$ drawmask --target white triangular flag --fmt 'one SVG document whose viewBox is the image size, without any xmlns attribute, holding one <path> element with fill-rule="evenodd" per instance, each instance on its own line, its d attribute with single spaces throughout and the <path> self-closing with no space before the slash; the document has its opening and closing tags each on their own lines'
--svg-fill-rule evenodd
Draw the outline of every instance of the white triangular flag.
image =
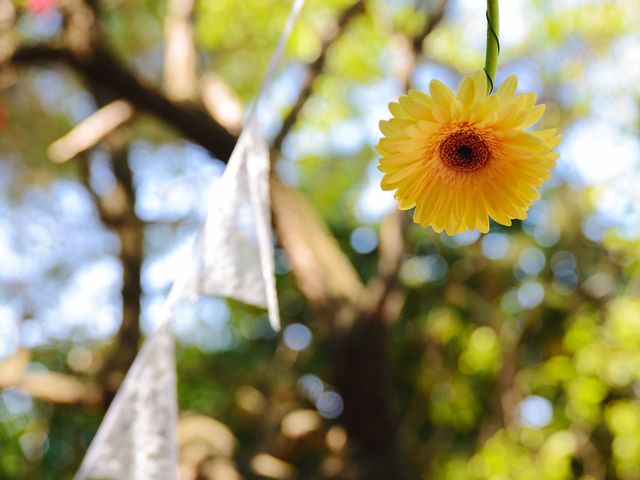
<svg viewBox="0 0 640 480">
<path fill-rule="evenodd" d="M 231 297 L 249 304 L 268 308 L 270 322 L 275 330 L 280 327 L 274 273 L 274 254 L 270 210 L 269 185 L 269 149 L 255 120 L 250 120 L 239 139 L 226 168 L 211 197 L 207 218 L 196 245 L 191 263 L 187 264 L 175 282 L 163 308 L 163 319 L 159 328 L 141 349 L 111 405 L 92 443 L 74 480 L 105 478 L 112 480 L 173 480 L 177 478 L 177 441 L 176 437 L 177 411 L 174 346 L 171 325 L 176 303 L 182 300 L 194 299 L 201 293 Z"/>
<path fill-rule="evenodd" d="M 274 329 L 279 329 L 279 317 L 274 274 L 274 254 L 270 212 L 269 175 L 269 150 L 255 115 L 255 109 L 268 85 L 305 0 L 296 0 L 269 67 L 255 105 L 214 194 L 211 198 L 207 219 L 194 250 L 194 257 L 178 276 L 163 308 L 163 317 L 158 329 L 140 351 L 112 403 L 88 451 L 74 480 L 105 478 L 112 480 L 176 480 L 178 476 L 177 410 L 174 341 L 170 328 L 176 302 L 194 298 L 201 293 L 231 297 L 250 304 L 268 308 L 270 322 Z"/>
<path fill-rule="evenodd" d="M 271 223 L 269 189 L 269 149 L 266 141 L 260 132 L 256 120 L 250 120 L 239 139 L 222 177 L 212 192 L 208 215 L 197 248 L 196 258 L 200 257 L 197 288 L 198 293 L 230 297 L 252 305 L 268 308 L 270 322 L 274 329 L 279 330 L 279 314 L 275 287 L 273 234 Z"/>
<path fill-rule="evenodd" d="M 177 478 L 177 440 L 176 436 L 177 412 L 174 343 L 171 328 L 175 304 L 182 300 L 197 298 L 200 293 L 230 297 L 254 305 L 268 308 L 270 322 L 275 330 L 280 327 L 274 273 L 274 254 L 270 210 L 269 185 L 269 149 L 255 120 L 250 120 L 239 139 L 226 168 L 211 197 L 207 218 L 196 245 L 191 263 L 187 264 L 175 282 L 163 308 L 163 319 L 158 330 L 147 340 L 130 369 L 86 455 L 74 480 L 105 478 L 112 480 L 173 480 Z"/>
<path fill-rule="evenodd" d="M 270 165 L 268 145 L 263 135 L 256 115 L 261 100 L 271 81 L 295 22 L 304 4 L 304 0 L 295 0 L 255 102 L 244 129 L 232 153 L 223 175 L 210 201 L 208 215 L 196 249 L 196 258 L 200 258 L 197 277 L 192 290 L 187 292 L 192 295 L 201 293 L 231 297 L 249 304 L 267 308 L 271 325 L 277 331 L 280 327 L 279 312 L 275 287 L 273 235 L 270 212 L 269 175 Z"/>
<path fill-rule="evenodd" d="M 174 480 L 178 478 L 177 466 L 178 448 L 176 432 L 177 412 L 174 342 L 169 321 L 164 321 L 160 327 L 141 349 L 111 405 L 90 447 L 74 480 L 96 479 L 125 480 L 137 479 Z"/>
</svg>

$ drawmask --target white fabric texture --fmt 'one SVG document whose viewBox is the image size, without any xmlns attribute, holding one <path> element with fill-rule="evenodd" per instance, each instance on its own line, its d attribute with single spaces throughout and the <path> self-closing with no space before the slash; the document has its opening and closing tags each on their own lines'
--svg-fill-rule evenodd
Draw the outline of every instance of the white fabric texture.
<svg viewBox="0 0 640 480">
<path fill-rule="evenodd" d="M 163 322 L 159 329 L 144 345 L 130 369 L 84 459 L 75 479 L 141 480 L 146 479 L 177 480 L 177 467 L 178 447 L 176 438 L 177 410 L 174 341 L 169 322 Z"/>
<path fill-rule="evenodd" d="M 269 84 L 304 0 L 295 0 L 252 112 L 232 154 L 227 166 L 210 199 L 208 215 L 194 248 L 194 254 L 176 279 L 163 308 L 160 326 L 141 349 L 107 412 L 74 480 L 106 479 L 113 480 L 178 480 L 177 405 L 174 343 L 171 327 L 175 304 L 180 301 L 196 299 L 200 294 L 227 296 L 253 305 L 267 308 L 272 327 L 278 331 L 280 325 L 274 273 L 274 253 L 270 211 L 269 174 L 269 150 L 255 114 L 263 94 Z"/>
<path fill-rule="evenodd" d="M 171 330 L 171 321 L 176 303 L 183 300 L 191 300 L 202 294 L 226 296 L 257 306 L 268 308 L 270 322 L 274 329 L 279 329 L 279 314 L 275 288 L 273 236 L 270 213 L 269 172 L 269 149 L 255 120 L 250 120 L 239 139 L 221 179 L 213 190 L 206 221 L 194 248 L 194 255 L 174 283 L 163 309 L 163 318 L 159 328 L 140 351 L 128 373 L 84 459 L 75 480 L 103 479 L 116 480 L 177 480 L 177 446 L 176 432 L 177 412 L 174 342 Z"/>
<path fill-rule="evenodd" d="M 270 323 L 275 330 L 279 329 L 279 316 L 274 274 L 274 252 L 270 210 L 269 185 L 269 149 L 266 141 L 260 132 L 256 121 L 251 119 L 239 139 L 221 179 L 212 193 L 208 215 L 197 249 L 196 257 L 201 261 L 197 282 L 197 293 L 230 297 L 252 305 L 268 308 Z"/>
</svg>

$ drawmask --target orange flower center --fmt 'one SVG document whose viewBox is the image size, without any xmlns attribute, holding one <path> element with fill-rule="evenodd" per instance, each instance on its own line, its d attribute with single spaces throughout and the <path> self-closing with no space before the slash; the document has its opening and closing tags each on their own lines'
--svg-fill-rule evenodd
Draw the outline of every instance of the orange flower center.
<svg viewBox="0 0 640 480">
<path fill-rule="evenodd" d="M 483 139 L 471 130 L 459 130 L 449 135 L 441 144 L 439 148 L 440 158 L 446 166 L 454 170 L 462 172 L 473 172 L 479 170 L 487 164 L 491 155 L 489 148 Z"/>
</svg>

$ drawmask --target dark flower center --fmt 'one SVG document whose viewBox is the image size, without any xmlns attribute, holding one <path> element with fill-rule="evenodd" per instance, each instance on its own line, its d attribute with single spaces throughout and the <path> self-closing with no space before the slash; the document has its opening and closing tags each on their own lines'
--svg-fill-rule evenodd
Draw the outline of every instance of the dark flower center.
<svg viewBox="0 0 640 480">
<path fill-rule="evenodd" d="M 468 130 L 459 130 L 449 135 L 441 144 L 439 149 L 440 157 L 446 166 L 454 170 L 464 172 L 473 172 L 482 168 L 488 163 L 491 155 L 489 148 L 483 139 L 478 135 Z"/>
</svg>

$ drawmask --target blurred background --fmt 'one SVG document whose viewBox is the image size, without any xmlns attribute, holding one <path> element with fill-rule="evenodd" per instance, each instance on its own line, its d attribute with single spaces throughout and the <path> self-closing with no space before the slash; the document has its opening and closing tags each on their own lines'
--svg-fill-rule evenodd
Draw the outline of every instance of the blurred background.
<svg viewBox="0 0 640 480">
<path fill-rule="evenodd" d="M 640 3 L 636 0 L 510 0 L 501 2 L 500 57 L 496 82 L 517 73 L 520 91 L 535 91 L 547 108 L 541 127 L 559 127 L 563 135 L 558 164 L 527 220 L 506 228 L 493 224 L 489 234 L 439 235 L 411 224 L 408 213 L 397 213 L 392 194 L 380 191 L 376 152 L 379 120 L 390 117 L 386 105 L 409 87 L 425 90 L 433 77 L 456 89 L 463 75 L 484 67 L 485 3 L 475 0 L 307 0 L 261 112 L 272 147 L 272 184 L 278 291 L 284 325 L 282 335 L 271 331 L 265 312 L 220 298 L 204 298 L 181 309 L 174 325 L 178 351 L 181 479 L 248 479 L 640 479 L 640 191 L 639 185 Z M 291 5 L 283 0 L 0 0 L 0 479 L 68 479 L 73 475 L 143 338 L 154 329 L 165 296 L 198 227 L 239 132 L 244 112 L 255 97 Z"/>
</svg>

